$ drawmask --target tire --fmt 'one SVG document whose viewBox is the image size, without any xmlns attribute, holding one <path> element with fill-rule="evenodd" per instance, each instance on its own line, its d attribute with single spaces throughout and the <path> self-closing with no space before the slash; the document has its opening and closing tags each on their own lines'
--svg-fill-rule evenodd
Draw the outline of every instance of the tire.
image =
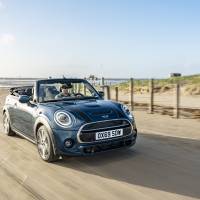
<svg viewBox="0 0 200 200">
<path fill-rule="evenodd" d="M 58 155 L 55 155 L 53 149 L 52 141 L 50 137 L 49 133 L 47 129 L 43 124 L 42 126 L 40 126 L 37 132 L 37 146 L 39 154 L 42 159 L 47 162 L 53 162 L 58 160 Z"/>
<path fill-rule="evenodd" d="M 3 128 L 5 135 L 10 136 L 14 136 L 15 134 L 16 133 L 12 131 L 10 123 L 10 119 L 8 114 L 9 113 L 5 112 L 3 114 Z"/>
</svg>

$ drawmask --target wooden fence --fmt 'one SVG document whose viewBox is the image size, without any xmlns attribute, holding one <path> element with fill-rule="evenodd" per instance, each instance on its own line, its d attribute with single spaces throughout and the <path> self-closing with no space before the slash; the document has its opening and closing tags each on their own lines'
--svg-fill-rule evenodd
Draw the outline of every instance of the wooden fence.
<svg viewBox="0 0 200 200">
<path fill-rule="evenodd" d="M 200 118 L 200 95 L 194 96 L 187 96 L 187 97 L 182 94 L 182 88 L 184 83 L 179 82 L 173 83 L 169 83 L 174 86 L 172 88 L 172 92 L 167 97 L 163 94 L 159 96 L 157 91 L 158 87 L 158 79 L 137 79 L 129 78 L 131 79 L 111 78 L 103 78 L 93 81 L 89 80 L 98 90 L 102 89 L 104 92 L 107 99 L 111 99 L 129 105 L 131 110 L 144 110 L 151 114 L 156 113 L 166 114 L 174 117 L 175 118 L 185 117 L 190 118 Z M 35 81 L 28 78 L 26 79 L 0 79 L 0 85 L 4 87 L 11 87 L 11 85 L 27 85 Z M 147 87 L 148 92 L 144 93 L 146 94 L 138 95 L 136 89 L 138 85 L 136 83 L 139 81 Z M 119 83 L 124 83 L 129 84 L 126 93 L 124 92 Z M 86 92 L 86 88 L 84 88 L 84 95 Z"/>
<path fill-rule="evenodd" d="M 172 105 L 159 105 L 161 104 L 155 102 L 155 93 L 156 95 L 155 88 L 154 79 L 149 79 L 148 94 L 147 101 L 142 103 L 137 101 L 134 97 L 136 96 L 134 88 L 134 79 L 132 78 L 128 80 L 129 86 L 128 94 L 128 100 L 121 100 L 119 96 L 120 96 L 120 92 L 122 92 L 119 87 L 115 85 L 111 87 L 111 84 L 105 84 L 105 80 L 103 77 L 100 83 L 101 87 L 105 94 L 105 98 L 108 99 L 115 100 L 115 101 L 124 103 L 130 106 L 131 111 L 140 109 L 145 110 L 150 114 L 157 113 L 166 114 L 170 115 L 175 118 L 185 117 L 190 118 L 200 118 L 200 95 L 199 98 L 199 108 L 197 107 L 193 108 L 192 106 L 190 107 L 184 107 L 180 105 L 181 95 L 181 90 L 180 92 L 181 87 L 180 83 L 177 83 L 173 84 L 173 93 L 174 94 L 170 95 L 170 99 L 174 102 Z M 115 95 L 111 95 L 111 90 L 113 94 Z"/>
</svg>

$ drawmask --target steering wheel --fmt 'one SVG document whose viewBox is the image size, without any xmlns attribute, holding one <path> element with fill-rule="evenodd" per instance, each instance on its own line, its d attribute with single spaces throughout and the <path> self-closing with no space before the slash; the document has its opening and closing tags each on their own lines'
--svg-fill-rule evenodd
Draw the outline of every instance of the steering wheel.
<svg viewBox="0 0 200 200">
<path fill-rule="evenodd" d="M 85 96 L 81 93 L 75 93 L 74 95 L 77 97 L 83 97 Z"/>
</svg>

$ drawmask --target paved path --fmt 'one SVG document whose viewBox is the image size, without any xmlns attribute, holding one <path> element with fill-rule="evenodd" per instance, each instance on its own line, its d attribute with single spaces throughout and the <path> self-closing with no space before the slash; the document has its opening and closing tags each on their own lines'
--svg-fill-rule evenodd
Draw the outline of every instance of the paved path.
<svg viewBox="0 0 200 200">
<path fill-rule="evenodd" d="M 140 134 L 137 145 L 131 149 L 111 152 L 91 157 L 67 157 L 57 163 L 49 164 L 42 161 L 39 157 L 35 146 L 26 140 L 19 137 L 8 137 L 0 134 L 0 193 L 1 199 L 47 199 L 49 200 L 54 199 L 58 200 L 63 199 L 115 199 L 113 200 L 122 199 L 130 200 L 137 199 L 152 200 L 169 199 L 173 200 L 194 199 L 200 199 L 200 142 L 196 140 L 185 139 L 149 134 Z"/>
<path fill-rule="evenodd" d="M 139 130 L 144 133 L 149 133 L 155 135 L 161 135 L 173 137 L 178 137 L 182 138 L 195 139 L 200 140 L 200 119 L 182 119 L 184 118 L 178 119 L 172 118 L 171 116 L 167 115 L 153 114 L 149 114 L 145 111 L 134 111 L 137 125 Z"/>
</svg>

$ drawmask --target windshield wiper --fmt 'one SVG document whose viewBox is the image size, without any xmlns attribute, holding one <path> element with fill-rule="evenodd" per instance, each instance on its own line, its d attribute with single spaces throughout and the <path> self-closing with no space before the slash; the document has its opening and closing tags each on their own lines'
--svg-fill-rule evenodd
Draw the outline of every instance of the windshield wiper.
<svg viewBox="0 0 200 200">
<path fill-rule="evenodd" d="M 49 100 L 46 100 L 41 102 L 41 103 L 45 103 L 52 102 L 62 101 L 62 99 L 53 99 Z"/>
<path fill-rule="evenodd" d="M 95 97 L 89 96 L 87 97 L 82 97 L 76 98 L 76 100 L 80 100 L 91 99 L 98 99 L 98 97 Z"/>
</svg>

